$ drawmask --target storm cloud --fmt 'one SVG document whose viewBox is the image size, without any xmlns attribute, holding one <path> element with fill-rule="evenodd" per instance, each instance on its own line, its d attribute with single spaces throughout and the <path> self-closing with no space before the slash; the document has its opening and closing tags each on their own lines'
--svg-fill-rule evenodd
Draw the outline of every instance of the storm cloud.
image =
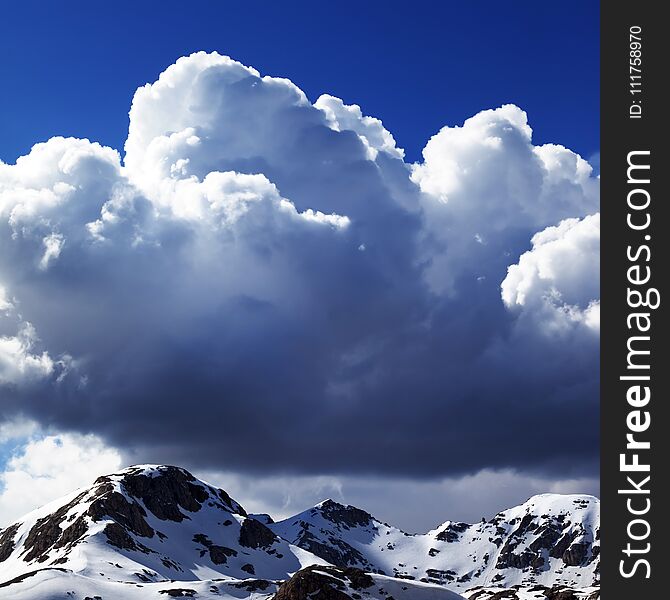
<svg viewBox="0 0 670 600">
<path fill-rule="evenodd" d="M 411 165 L 381 122 L 327 94 L 312 103 L 292 81 L 266 76 L 218 54 L 198 53 L 180 60 L 134 94 L 125 154 L 87 140 L 53 137 L 13 163 L 0 165 L 0 419 L 26 418 L 56 430 L 98 435 L 133 459 L 260 474 L 379 474 L 402 477 L 444 477 L 495 469 L 512 469 L 566 478 L 594 475 L 598 460 L 599 228 L 599 184 L 588 162 L 560 145 L 535 146 L 525 112 L 512 104 L 478 113 L 460 126 L 446 126 L 427 142 L 421 163 Z"/>
</svg>

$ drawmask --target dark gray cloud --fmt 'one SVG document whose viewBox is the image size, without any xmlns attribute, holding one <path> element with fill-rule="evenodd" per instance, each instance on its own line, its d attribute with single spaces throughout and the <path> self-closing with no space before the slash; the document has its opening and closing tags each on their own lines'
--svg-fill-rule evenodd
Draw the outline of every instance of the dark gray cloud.
<svg viewBox="0 0 670 600">
<path fill-rule="evenodd" d="M 598 221 L 598 185 L 587 162 L 561 146 L 533 147 L 525 113 L 513 105 L 480 113 L 460 127 L 445 128 L 427 143 L 422 164 L 409 166 L 381 123 L 329 96 L 311 104 L 291 82 L 266 77 L 218 55 L 199 54 L 179 61 L 134 97 L 124 164 L 115 151 L 84 140 L 54 138 L 11 165 L 0 164 L 0 412 L 6 420 L 20 414 L 57 429 L 96 433 L 137 460 L 262 473 L 336 473 L 434 477 L 505 468 L 575 477 L 596 473 L 598 451 Z"/>
</svg>

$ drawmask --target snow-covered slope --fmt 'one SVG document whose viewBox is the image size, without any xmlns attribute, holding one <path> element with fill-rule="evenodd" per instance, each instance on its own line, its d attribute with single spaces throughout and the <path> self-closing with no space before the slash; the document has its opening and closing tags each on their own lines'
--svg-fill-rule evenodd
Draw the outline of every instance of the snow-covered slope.
<svg viewBox="0 0 670 600">
<path fill-rule="evenodd" d="M 241 506 L 225 492 L 196 479 L 182 468 L 164 466 L 141 466 L 127 469 L 117 474 L 100 477 L 91 488 L 79 490 L 28 515 L 0 532 L 0 599 L 41 600 L 60 598 L 143 600 L 171 597 L 224 598 L 270 598 L 281 591 L 281 584 L 295 575 L 303 578 L 303 568 L 314 565 L 329 569 L 327 561 L 279 537 L 258 520 L 249 517 Z M 393 597 L 452 600 L 453 596 L 441 586 L 430 585 L 411 597 L 401 589 Z M 372 600 L 385 600 L 390 593 L 378 589 L 395 586 L 393 582 L 380 586 L 373 580 L 370 589 L 361 588 L 357 595 Z M 348 573 L 336 570 L 322 577 L 333 579 L 339 572 L 343 578 L 338 586 L 349 589 L 350 577 L 359 578 L 365 574 L 354 569 Z M 341 595 L 336 598 L 344 600 L 350 595 Z"/>
<path fill-rule="evenodd" d="M 465 590 L 478 586 L 510 587 L 514 585 L 532 586 L 537 584 L 545 586 L 566 585 L 577 588 L 588 587 L 598 583 L 599 547 L 599 500 L 591 496 L 546 494 L 533 497 L 520 506 L 501 512 L 488 521 L 471 524 L 448 521 L 436 529 L 425 534 L 411 535 L 377 520 L 364 511 L 328 500 L 311 509 L 269 527 L 281 537 L 339 566 L 352 566 L 397 577 L 444 584 L 451 589 Z"/>
<path fill-rule="evenodd" d="M 146 465 L 101 477 L 90 487 L 75 492 L 32 513 L 0 531 L 0 599 L 45 600 L 69 597 L 82 600 L 144 600 L 174 597 L 296 600 L 450 600 L 464 597 L 475 600 L 504 597 L 519 600 L 569 598 L 593 600 L 598 597 L 599 501 L 591 496 L 537 495 L 522 505 L 475 524 L 448 522 L 427 534 L 411 535 L 376 519 L 363 510 L 328 500 L 292 518 L 276 523 L 266 514 L 250 516 L 224 491 L 199 480 L 179 467 Z"/>
<path fill-rule="evenodd" d="M 3 578 L 10 578 L 44 566 L 56 566 L 75 571 L 81 575 L 115 581 L 134 581 L 140 583 L 162 580 L 177 579 L 186 581 L 226 577 L 243 578 L 254 576 L 266 579 L 281 579 L 314 561 L 314 557 L 281 539 L 259 522 L 246 516 L 244 509 L 224 492 L 197 480 L 186 471 L 173 467 L 146 466 L 128 469 L 118 474 L 99 478 L 92 487 L 30 514 L 16 526 L 8 528 L 3 537 L 9 538 L 12 531 L 14 548 L 1 565 Z M 11 542 L 8 538 L 4 546 L 4 554 L 8 553 Z"/>
</svg>

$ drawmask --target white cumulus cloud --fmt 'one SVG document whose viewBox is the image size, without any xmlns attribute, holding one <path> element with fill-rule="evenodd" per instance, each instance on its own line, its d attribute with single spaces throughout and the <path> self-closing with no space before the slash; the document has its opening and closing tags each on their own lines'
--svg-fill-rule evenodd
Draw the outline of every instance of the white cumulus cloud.
<svg viewBox="0 0 670 600">
<path fill-rule="evenodd" d="M 8 461 L 0 475 L 0 527 L 7 525 L 15 519 L 28 512 L 73 491 L 77 488 L 90 484 L 101 474 L 113 472 L 121 468 L 121 457 L 117 451 L 107 447 L 95 435 L 57 434 L 53 435 L 36 436 L 22 445 Z"/>
<path fill-rule="evenodd" d="M 313 103 L 293 82 L 265 75 L 225 56 L 201 52 L 179 60 L 133 96 L 125 155 L 88 140 L 58 137 L 39 143 L 13 164 L 0 163 L 0 385 L 3 396 L 0 421 L 22 415 L 69 431 L 96 432 L 114 446 L 134 449 L 139 461 L 178 462 L 193 455 L 208 469 L 224 455 L 231 468 L 291 469 L 298 474 L 355 470 L 444 474 L 452 468 L 438 457 L 462 447 L 462 423 L 469 423 L 501 449 L 495 456 L 474 451 L 471 468 L 506 467 L 518 456 L 491 419 L 483 426 L 478 418 L 517 398 L 499 398 L 499 390 L 518 390 L 522 374 L 508 367 L 546 357 L 525 395 L 546 398 L 518 416 L 518 425 L 531 438 L 552 402 L 588 404 L 597 385 L 597 349 L 579 336 L 592 336 L 598 320 L 597 236 L 598 182 L 587 161 L 560 145 L 535 146 L 525 112 L 512 104 L 478 113 L 460 125 L 445 126 L 427 144 L 420 164 L 409 165 L 385 125 L 355 105 L 325 94 Z M 572 444 L 546 447 L 523 460 L 542 462 L 555 454 L 595 452 L 596 432 L 586 417 Z M 548 326 L 573 324 L 574 339 L 559 346 L 545 339 Z M 575 348 L 582 348 L 581 371 L 569 360 Z M 418 466 L 413 454 L 421 445 L 430 457 Z M 509 336 L 523 322 L 524 336 Z M 409 397 L 417 402 L 408 419 Z"/>
<path fill-rule="evenodd" d="M 328 125 L 336 131 L 349 130 L 355 132 L 367 147 L 369 157 L 373 160 L 377 157 L 378 150 L 384 151 L 394 157 L 402 159 L 404 155 L 404 151 L 396 146 L 396 143 L 391 133 L 385 129 L 381 121 L 373 117 L 363 115 L 359 105 L 345 105 L 341 99 L 325 94 L 318 98 L 314 105 L 326 114 Z"/>
<path fill-rule="evenodd" d="M 54 362 L 47 352 L 34 353 L 33 348 L 38 338 L 32 323 L 24 322 L 15 336 L 0 336 L 0 385 L 7 384 L 18 384 L 27 383 L 51 375 L 55 367 Z"/>
<path fill-rule="evenodd" d="M 599 282 L 600 230 L 600 215 L 596 214 L 580 219 L 566 219 L 556 226 L 548 227 L 532 237 L 532 249 L 521 256 L 517 264 L 510 266 L 506 277 L 501 284 L 502 298 L 508 308 L 534 314 L 543 327 L 551 331 L 562 330 L 572 324 L 581 323 L 592 329 L 599 330 Z"/>
<path fill-rule="evenodd" d="M 458 277 L 468 268 L 472 278 L 483 277 L 495 280 L 502 263 L 510 257 L 516 258 L 521 248 L 519 236 L 528 231 L 535 232 L 567 218 L 585 216 L 598 211 L 599 199 L 598 183 L 589 164 L 577 154 L 559 145 L 534 146 L 526 113 L 514 105 L 506 105 L 494 110 L 485 110 L 466 120 L 462 126 L 446 126 L 430 139 L 423 151 L 424 162 L 412 166 L 412 179 L 424 193 L 421 202 L 426 215 L 426 236 L 433 242 L 426 276 L 434 289 L 441 292 L 454 293 Z"/>
</svg>

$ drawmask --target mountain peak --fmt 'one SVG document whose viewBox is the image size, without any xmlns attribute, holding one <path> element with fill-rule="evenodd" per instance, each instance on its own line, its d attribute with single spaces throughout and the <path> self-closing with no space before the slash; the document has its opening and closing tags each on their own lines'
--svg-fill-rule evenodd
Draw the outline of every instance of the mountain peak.
<svg viewBox="0 0 670 600">
<path fill-rule="evenodd" d="M 122 476 L 125 475 L 133 476 L 138 475 L 142 475 L 152 477 L 160 476 L 164 474 L 174 474 L 179 473 L 191 480 L 197 479 L 187 470 L 179 466 L 164 464 L 155 464 L 147 463 L 145 464 L 141 464 L 131 465 L 111 474 L 106 475 L 109 477 L 116 475 Z"/>
<path fill-rule="evenodd" d="M 215 488 L 197 479 L 185 469 L 164 465 L 142 465 L 127 468 L 115 473 L 98 477 L 91 486 L 67 497 L 55 505 L 49 505 L 50 512 L 36 511 L 8 529 L 14 531 L 13 537 L 18 536 L 22 546 L 19 559 L 25 563 L 64 564 L 91 535 L 100 536 L 111 546 L 128 551 L 148 551 L 145 541 L 162 535 L 154 521 L 179 523 L 191 519 L 190 514 L 200 511 L 205 504 L 226 514 L 246 516 L 244 509 L 223 490 Z M 6 539 L 4 545 L 5 560 L 13 553 L 15 541 Z"/>
<path fill-rule="evenodd" d="M 535 505 L 548 503 L 553 504 L 585 503 L 599 503 L 600 501 L 597 497 L 587 494 L 572 494 L 550 493 L 540 493 L 532 496 L 522 504 L 525 505 Z"/>
<path fill-rule="evenodd" d="M 249 515 L 226 492 L 200 480 L 180 466 L 139 464 L 99 478 L 91 485 L 29 514 L 0 532 L 0 599 L 33 600 L 44 597 L 61 597 L 76 587 L 80 596 L 145 600 L 160 595 L 249 600 L 255 593 L 267 600 L 275 594 L 293 594 L 298 587 L 310 596 L 321 588 L 339 600 L 362 597 L 368 600 L 385 600 L 389 594 L 399 600 L 458 598 L 448 588 L 485 600 L 502 589 L 530 588 L 547 591 L 555 585 L 592 591 L 598 582 L 599 552 L 599 500 L 591 496 L 540 494 L 489 519 L 472 524 L 449 521 L 427 534 L 409 535 L 374 518 L 368 511 L 330 499 L 277 524 L 266 514 Z M 384 598 L 376 596 L 384 588 Z"/>
<path fill-rule="evenodd" d="M 315 506 L 313 510 L 317 510 L 329 521 L 335 524 L 350 527 L 366 527 L 372 524 L 374 519 L 370 513 L 351 505 L 345 505 L 331 499 L 326 499 Z"/>
<path fill-rule="evenodd" d="M 41 510 L 27 515 L 19 522 L 0 532 L 0 582 L 38 571 L 58 569 L 108 581 L 139 584 L 172 580 L 191 581 L 207 578 L 245 579 L 252 575 L 271 580 L 281 579 L 309 564 L 324 564 L 322 560 L 288 544 L 261 522 L 248 516 L 245 510 L 224 491 L 199 480 L 183 468 L 166 465 L 137 465 L 98 478 L 91 486 L 50 505 L 47 511 Z"/>
<path fill-rule="evenodd" d="M 555 517 L 564 518 L 569 515 L 573 515 L 577 512 L 584 513 L 586 519 L 591 514 L 599 513 L 600 503 L 599 499 L 593 496 L 585 494 L 568 494 L 544 493 L 533 496 L 518 506 L 499 512 L 493 519 L 500 518 L 510 519 L 516 517 L 522 518 L 526 514 L 540 516 L 544 518 Z"/>
</svg>

